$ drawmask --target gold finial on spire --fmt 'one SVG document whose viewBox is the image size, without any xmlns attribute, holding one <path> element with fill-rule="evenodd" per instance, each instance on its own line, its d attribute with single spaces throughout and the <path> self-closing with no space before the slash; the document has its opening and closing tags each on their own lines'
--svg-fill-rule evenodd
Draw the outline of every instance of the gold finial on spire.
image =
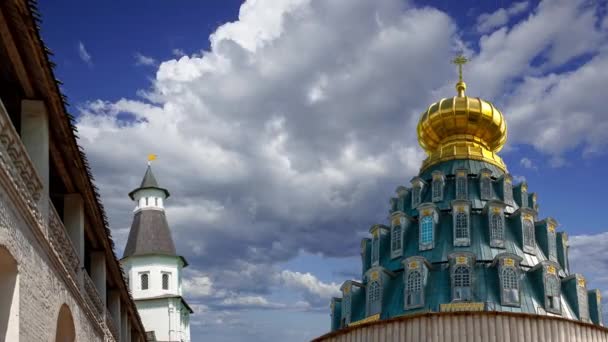
<svg viewBox="0 0 608 342">
<path fill-rule="evenodd" d="M 456 83 L 456 88 L 459 97 L 464 97 L 465 95 L 464 93 L 466 89 L 466 84 L 463 80 L 462 75 L 462 69 L 463 65 L 467 63 L 469 61 L 461 52 L 461 54 L 455 57 L 451 62 L 457 65 L 458 65 L 459 71 L 459 80 L 457 84 Z"/>
<path fill-rule="evenodd" d="M 148 165 L 150 165 L 152 161 L 156 160 L 157 159 L 157 155 L 155 154 L 148 154 Z"/>
</svg>

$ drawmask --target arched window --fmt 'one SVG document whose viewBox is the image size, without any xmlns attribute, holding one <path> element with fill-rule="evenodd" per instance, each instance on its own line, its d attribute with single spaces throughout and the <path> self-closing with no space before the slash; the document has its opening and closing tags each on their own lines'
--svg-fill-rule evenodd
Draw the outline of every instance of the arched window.
<svg viewBox="0 0 608 342">
<path fill-rule="evenodd" d="M 142 273 L 140 277 L 141 283 L 141 289 L 143 290 L 147 290 L 149 285 L 149 277 L 148 273 Z"/>
<path fill-rule="evenodd" d="M 580 288 L 582 289 L 578 289 L 578 294 L 577 292 L 578 300 L 579 318 L 584 321 L 588 321 L 589 319 L 588 297 L 588 296 L 587 292 L 585 288 Z"/>
<path fill-rule="evenodd" d="M 399 253 L 402 247 L 402 232 L 401 225 L 397 224 L 392 229 L 391 248 L 392 252 L 390 253 L 394 256 L 398 256 L 402 253 Z"/>
<path fill-rule="evenodd" d="M 0 245 L 0 341 L 19 341 L 19 279 L 17 265 L 16 261 L 7 249 Z"/>
<path fill-rule="evenodd" d="M 439 201 L 441 201 L 443 197 L 443 182 L 440 176 L 439 178 L 433 179 L 432 186 L 432 199 L 434 202 Z"/>
<path fill-rule="evenodd" d="M 379 281 L 375 280 L 369 283 L 367 288 L 368 310 L 368 316 L 373 315 L 380 313 L 381 309 L 381 294 L 382 290 Z"/>
<path fill-rule="evenodd" d="M 72 315 L 67 305 L 63 304 L 60 309 L 57 320 L 56 328 L 55 341 L 58 342 L 74 342 L 76 337 L 74 323 Z"/>
<path fill-rule="evenodd" d="M 491 214 L 491 219 L 490 223 L 491 227 L 490 232 L 491 236 L 491 240 L 504 240 L 504 227 L 502 215 L 501 215 L 497 213 L 493 213 L 495 214 Z"/>
<path fill-rule="evenodd" d="M 413 187 L 412 192 L 412 208 L 414 208 L 418 206 L 421 202 L 421 192 L 422 190 L 420 185 L 417 185 Z"/>
<path fill-rule="evenodd" d="M 467 301 L 471 300 L 472 295 L 471 286 L 471 278 L 470 269 L 468 266 L 460 265 L 455 268 L 453 276 L 453 301 Z"/>
<path fill-rule="evenodd" d="M 344 323 L 345 325 L 350 323 L 351 311 L 351 298 L 350 294 L 347 294 L 343 296 L 342 306 L 342 316 L 344 319 Z"/>
<path fill-rule="evenodd" d="M 484 200 L 490 200 L 492 196 L 491 185 L 491 178 L 489 177 L 482 177 L 480 181 L 480 191 L 481 199 Z"/>
<path fill-rule="evenodd" d="M 162 289 L 164 290 L 168 290 L 169 288 L 169 274 L 167 273 L 163 273 L 162 276 Z"/>
<path fill-rule="evenodd" d="M 560 297 L 561 289 L 558 277 L 554 275 L 547 275 L 545 281 L 546 305 L 546 310 L 552 312 L 561 313 Z"/>
<path fill-rule="evenodd" d="M 528 207 L 528 196 L 526 192 L 522 192 L 521 197 L 521 203 L 522 203 L 521 207 Z"/>
<path fill-rule="evenodd" d="M 376 266 L 377 265 L 379 264 L 379 245 L 380 245 L 379 241 L 379 237 L 380 236 L 376 235 L 373 237 L 372 244 L 372 265 Z"/>
<path fill-rule="evenodd" d="M 468 239 L 469 237 L 468 216 L 466 212 L 459 212 L 456 216 L 455 237 L 457 239 Z"/>
<path fill-rule="evenodd" d="M 421 225 L 420 240 L 421 244 L 427 245 L 428 244 L 432 244 L 433 240 L 433 224 L 434 226 L 433 217 L 431 216 L 424 216 L 422 219 Z"/>
<path fill-rule="evenodd" d="M 517 273 L 515 269 L 511 267 L 505 267 L 502 271 L 502 280 L 503 304 L 519 304 L 520 301 L 519 296 L 519 282 Z"/>
<path fill-rule="evenodd" d="M 557 261 L 557 255 L 556 238 L 556 234 L 555 230 L 549 230 L 548 237 L 548 250 L 549 258 L 552 260 Z"/>
<path fill-rule="evenodd" d="M 503 184 L 503 195 L 504 201 L 505 203 L 509 203 L 512 202 L 513 198 L 512 184 L 510 180 L 510 179 L 506 180 L 505 180 Z"/>
<path fill-rule="evenodd" d="M 464 176 L 457 176 L 456 179 L 456 199 L 467 199 L 467 180 L 466 175 Z"/>
<path fill-rule="evenodd" d="M 412 308 L 417 307 L 423 305 L 422 277 L 421 271 L 416 270 L 409 272 L 407 281 L 406 286 L 406 294 L 405 292 L 406 300 L 406 308 Z"/>
<path fill-rule="evenodd" d="M 523 232 L 524 246 L 528 246 L 532 248 L 534 247 L 535 240 L 534 233 L 534 225 L 531 219 L 524 219 L 523 226 Z"/>
</svg>

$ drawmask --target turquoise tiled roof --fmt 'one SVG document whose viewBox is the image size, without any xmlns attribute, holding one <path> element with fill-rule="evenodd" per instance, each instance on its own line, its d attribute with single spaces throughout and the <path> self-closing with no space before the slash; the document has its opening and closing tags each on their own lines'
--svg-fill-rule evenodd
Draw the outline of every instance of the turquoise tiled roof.
<svg viewBox="0 0 608 342">
<path fill-rule="evenodd" d="M 388 217 L 402 213 L 410 217 L 404 221 L 402 247 L 395 258 L 391 257 L 392 234 L 379 234 L 380 258 L 377 268 L 386 270 L 382 278 L 382 307 L 379 319 L 426 311 L 439 312 L 442 304 L 452 303 L 452 293 L 449 256 L 456 252 L 470 252 L 474 257 L 472 294 L 471 302 L 483 303 L 484 310 L 518 312 L 534 314 L 545 314 L 545 297 L 544 268 L 553 265 L 555 274 L 563 281 L 568 281 L 569 271 L 567 263 L 567 241 L 563 233 L 556 234 L 556 256 L 559 263 L 548 261 L 548 237 L 547 221 L 539 220 L 530 196 L 520 185 L 513 185 L 513 199 L 506 202 L 503 194 L 505 183 L 502 171 L 491 164 L 473 160 L 453 160 L 431 166 L 418 176 L 425 182 L 420 203 L 433 203 L 436 207 L 438 219 L 436 225 L 433 249 L 419 250 L 419 214 L 417 206 L 412 207 L 412 190 L 399 186 L 397 197 L 392 199 Z M 424 257 L 430 266 L 424 289 L 424 306 L 406 311 L 404 300 L 404 259 L 414 256 Z M 468 169 L 466 203 L 470 203 L 469 222 L 470 245 L 459 247 L 454 245 L 452 201 L 456 199 L 455 171 L 464 168 Z M 502 305 L 500 280 L 496 257 L 503 253 L 521 258 L 519 265 L 519 305 Z M 504 248 L 491 247 L 487 200 L 481 200 L 480 175 L 483 169 L 491 170 L 491 200 L 504 210 Z M 362 246 L 362 271 L 363 287 L 351 292 L 352 302 L 350 323 L 366 318 L 366 286 L 369 282 L 365 274 L 370 272 L 373 241 L 366 238 Z M 570 281 L 568 286 L 563 285 L 561 291 L 561 316 L 572 319 L 580 319 L 578 300 L 574 300 L 571 287 L 577 285 Z M 533 253 L 524 253 L 522 220 L 529 216 L 535 223 L 532 228 L 534 239 Z M 444 173 L 443 197 L 441 201 L 432 202 L 432 173 L 437 170 Z M 601 306 L 590 303 L 590 317 L 597 323 L 597 317 L 601 317 Z M 528 200 L 528 208 L 520 208 L 524 195 Z"/>
</svg>

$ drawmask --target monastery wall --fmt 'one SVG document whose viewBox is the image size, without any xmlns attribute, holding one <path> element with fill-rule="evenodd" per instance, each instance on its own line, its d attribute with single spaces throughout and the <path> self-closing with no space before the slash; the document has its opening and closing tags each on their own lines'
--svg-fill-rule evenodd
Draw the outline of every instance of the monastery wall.
<svg viewBox="0 0 608 342">
<path fill-rule="evenodd" d="M 55 341 L 57 334 L 70 337 L 73 333 L 78 341 L 104 341 L 104 332 L 93 316 L 87 313 L 82 301 L 76 300 L 68 286 L 76 286 L 68 275 L 62 264 L 58 263 L 50 256 L 53 252 L 48 243 L 40 243 L 33 230 L 41 228 L 30 226 L 36 221 L 29 212 L 16 207 L 17 199 L 11 197 L 3 172 L 0 172 L 0 250 L 4 249 L 4 253 L 0 253 L 0 258 L 7 258 L 9 253 L 16 262 L 17 274 L 15 283 L 16 291 L 12 291 L 13 301 L 17 307 L 12 306 L 11 311 L 17 309 L 17 317 L 14 311 L 6 331 L 0 331 L 0 340 L 13 341 L 17 333 L 20 341 Z M 3 296 L 11 296 L 10 290 L 1 294 Z M 68 310 L 64 308 L 60 316 L 61 308 L 65 304 Z M 10 336 L 3 336 L 7 332 Z M 18 327 L 13 326 L 17 323 Z"/>
</svg>

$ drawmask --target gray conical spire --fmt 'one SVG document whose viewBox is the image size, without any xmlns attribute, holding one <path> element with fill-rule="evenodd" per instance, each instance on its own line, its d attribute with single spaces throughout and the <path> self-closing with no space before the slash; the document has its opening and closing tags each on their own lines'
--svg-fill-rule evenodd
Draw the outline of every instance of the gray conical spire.
<svg viewBox="0 0 608 342">
<path fill-rule="evenodd" d="M 162 190 L 165 194 L 167 199 L 171 195 L 166 189 L 159 186 L 153 173 L 150 165 L 148 165 L 146 172 L 139 187 L 133 190 L 129 193 L 129 197 L 134 200 L 134 194 L 138 191 L 142 189 L 155 189 Z"/>
<path fill-rule="evenodd" d="M 155 178 L 150 165 L 148 165 L 146 172 L 140 186 L 140 188 L 151 188 L 149 187 L 159 188 L 158 184 Z"/>
</svg>

